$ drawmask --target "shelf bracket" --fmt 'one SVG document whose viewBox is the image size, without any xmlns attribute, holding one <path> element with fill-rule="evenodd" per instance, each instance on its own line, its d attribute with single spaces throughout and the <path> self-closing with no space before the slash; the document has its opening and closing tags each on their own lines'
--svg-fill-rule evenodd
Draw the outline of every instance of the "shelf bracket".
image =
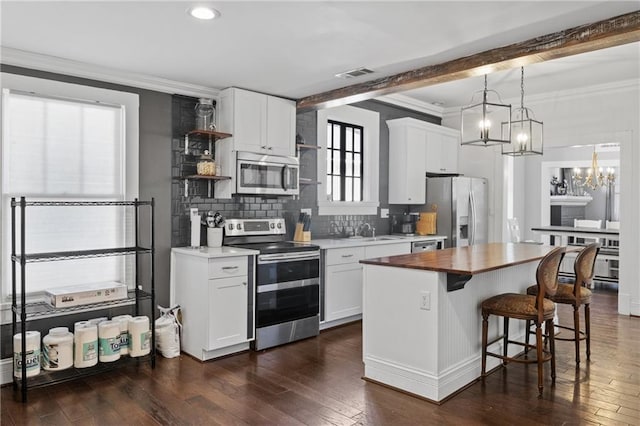
<svg viewBox="0 0 640 426">
<path fill-rule="evenodd" d="M 184 179 L 184 197 L 187 198 L 188 196 L 189 185 L 189 181 L 188 179 Z"/>
<path fill-rule="evenodd" d="M 472 277 L 472 275 L 465 274 L 461 274 L 447 273 L 447 291 L 449 292 L 457 290 L 463 289 L 465 285 Z"/>
<path fill-rule="evenodd" d="M 184 138 L 185 140 L 185 149 L 184 154 L 187 155 L 189 154 L 189 137 L 187 133 Z"/>
</svg>

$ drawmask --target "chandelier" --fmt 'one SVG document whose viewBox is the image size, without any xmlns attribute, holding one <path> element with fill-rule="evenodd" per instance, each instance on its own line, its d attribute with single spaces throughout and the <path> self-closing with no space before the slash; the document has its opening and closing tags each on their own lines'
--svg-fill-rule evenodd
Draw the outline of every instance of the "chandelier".
<svg viewBox="0 0 640 426">
<path fill-rule="evenodd" d="M 614 169 L 610 167 L 606 169 L 606 174 L 603 168 L 598 166 L 598 157 L 594 146 L 594 150 L 592 156 L 592 162 L 591 167 L 586 170 L 586 175 L 583 176 L 581 168 L 574 168 L 572 177 L 579 189 L 588 188 L 592 190 L 615 183 L 615 174 Z"/>
<path fill-rule="evenodd" d="M 536 120 L 532 110 L 524 107 L 524 67 L 521 67 L 521 100 L 520 107 L 515 109 L 512 115 L 510 124 L 503 121 L 502 125 L 503 139 L 510 139 L 511 143 L 502 145 L 502 154 L 505 155 L 517 156 L 543 154 L 543 123 Z"/>
<path fill-rule="evenodd" d="M 511 105 L 503 104 L 499 95 L 496 91 L 487 89 L 487 74 L 484 77 L 484 90 L 475 92 L 473 95 L 469 105 L 461 109 L 461 145 L 490 146 L 510 143 Z M 502 136 L 500 123 L 507 123 L 509 131 L 506 135 L 506 139 Z"/>
</svg>

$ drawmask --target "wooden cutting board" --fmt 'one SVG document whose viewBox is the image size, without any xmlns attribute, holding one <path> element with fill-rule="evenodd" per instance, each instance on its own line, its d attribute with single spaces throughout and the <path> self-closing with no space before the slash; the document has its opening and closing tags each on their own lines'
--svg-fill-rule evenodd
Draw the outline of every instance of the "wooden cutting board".
<svg viewBox="0 0 640 426">
<path fill-rule="evenodd" d="M 416 233 L 419 235 L 436 235 L 436 226 L 437 212 L 421 212 L 419 220 L 416 224 Z"/>
</svg>

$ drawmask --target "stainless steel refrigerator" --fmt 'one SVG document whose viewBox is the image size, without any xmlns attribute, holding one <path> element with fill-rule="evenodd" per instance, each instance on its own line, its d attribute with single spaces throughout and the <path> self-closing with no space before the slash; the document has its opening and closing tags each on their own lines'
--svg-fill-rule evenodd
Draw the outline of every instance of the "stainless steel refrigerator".
<svg viewBox="0 0 640 426">
<path fill-rule="evenodd" d="M 457 176 L 453 177 L 427 177 L 426 202 L 420 211 L 432 211 L 434 206 L 437 208 L 436 234 L 446 236 L 445 247 L 460 247 L 488 242 L 488 189 L 487 180 L 483 178 Z"/>
</svg>

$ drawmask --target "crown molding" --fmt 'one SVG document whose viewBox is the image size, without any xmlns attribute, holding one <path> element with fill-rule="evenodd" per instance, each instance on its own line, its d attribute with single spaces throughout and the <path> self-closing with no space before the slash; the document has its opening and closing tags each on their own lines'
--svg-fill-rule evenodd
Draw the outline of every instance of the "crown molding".
<svg viewBox="0 0 640 426">
<path fill-rule="evenodd" d="M 376 100 L 387 103 L 406 108 L 411 110 L 420 112 L 439 117 L 441 118 L 443 115 L 444 108 L 401 94 L 392 94 L 375 98 Z"/>
<path fill-rule="evenodd" d="M 640 89 L 640 80 L 636 79 L 624 80 L 596 85 L 581 87 L 583 88 L 561 90 L 532 95 L 527 95 L 525 105 L 530 106 L 547 102 L 557 102 L 574 100 L 599 95 L 607 94 L 607 95 L 634 90 Z M 448 107 L 444 109 L 442 117 L 449 117 L 460 114 L 461 105 L 454 107 Z M 521 98 L 511 98 L 502 100 L 507 104 L 511 103 L 514 106 L 518 106 Z"/>
<path fill-rule="evenodd" d="M 165 93 L 197 97 L 219 98 L 219 89 L 150 76 L 92 64 L 6 47 L 0 45 L 0 63 L 15 66 L 62 74 L 145 89 Z"/>
</svg>

